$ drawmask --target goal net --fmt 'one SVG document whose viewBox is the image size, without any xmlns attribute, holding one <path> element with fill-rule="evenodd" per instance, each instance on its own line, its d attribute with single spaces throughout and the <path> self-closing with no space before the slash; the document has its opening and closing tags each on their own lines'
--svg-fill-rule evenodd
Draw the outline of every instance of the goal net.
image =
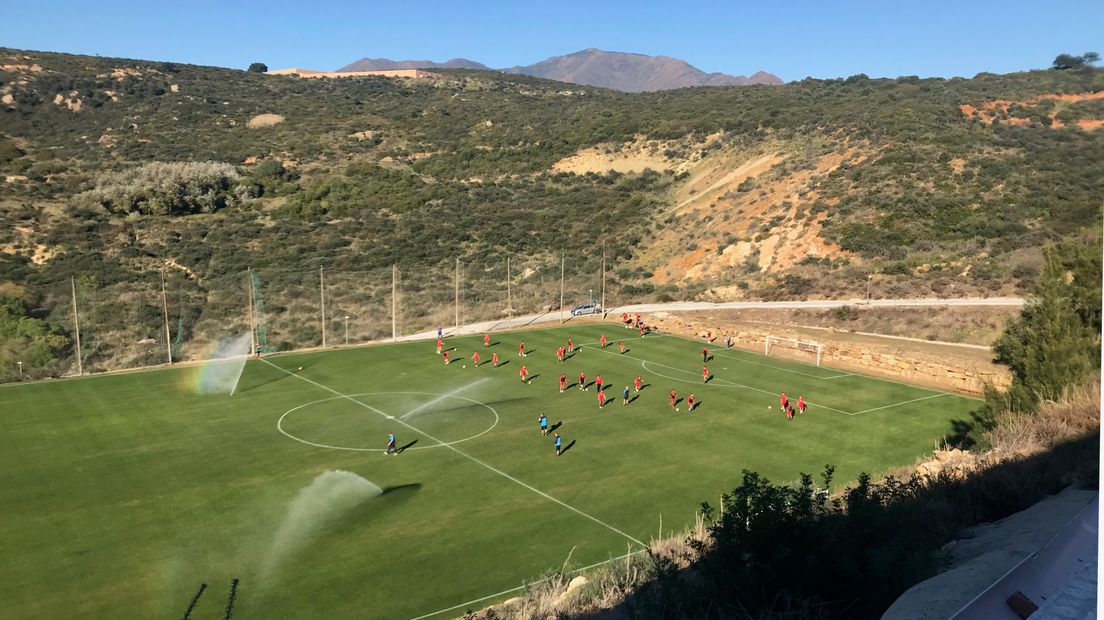
<svg viewBox="0 0 1104 620">
<path fill-rule="evenodd" d="M 792 357 L 806 358 L 810 361 L 815 360 L 815 364 L 820 367 L 821 363 L 823 344 L 814 341 L 767 335 L 765 341 L 765 354 L 769 356 L 773 352 L 777 353 L 780 348 Z"/>
</svg>

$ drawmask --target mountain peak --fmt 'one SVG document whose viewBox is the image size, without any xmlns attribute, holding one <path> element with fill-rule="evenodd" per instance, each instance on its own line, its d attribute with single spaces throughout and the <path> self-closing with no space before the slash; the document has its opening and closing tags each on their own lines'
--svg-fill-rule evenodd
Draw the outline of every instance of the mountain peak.
<svg viewBox="0 0 1104 620">
<path fill-rule="evenodd" d="M 730 75 L 718 72 L 707 73 L 680 59 L 666 56 L 649 56 L 644 54 L 606 51 L 591 47 L 574 53 L 554 57 L 526 66 L 513 67 L 505 71 L 566 82 L 609 88 L 629 92 L 655 91 L 698 86 L 717 86 L 784 83 L 778 77 L 760 70 L 750 77 Z"/>
<path fill-rule="evenodd" d="M 428 60 L 394 60 L 382 58 L 363 58 L 336 70 L 340 72 L 387 70 L 410 69 L 444 69 L 451 68 L 485 70 L 490 70 L 487 66 L 478 62 L 463 58 L 453 58 L 442 63 Z"/>
</svg>

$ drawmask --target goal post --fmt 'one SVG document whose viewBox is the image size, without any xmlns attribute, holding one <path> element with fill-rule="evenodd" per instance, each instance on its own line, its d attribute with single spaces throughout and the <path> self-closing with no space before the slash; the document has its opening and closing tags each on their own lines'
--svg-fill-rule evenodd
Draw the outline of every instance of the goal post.
<svg viewBox="0 0 1104 620">
<path fill-rule="evenodd" d="M 768 357 L 774 349 L 780 348 L 806 354 L 810 356 L 815 356 L 815 365 L 821 366 L 823 348 L 822 344 L 814 341 L 777 336 L 767 335 L 765 339 L 765 347 L 764 352 Z"/>
</svg>

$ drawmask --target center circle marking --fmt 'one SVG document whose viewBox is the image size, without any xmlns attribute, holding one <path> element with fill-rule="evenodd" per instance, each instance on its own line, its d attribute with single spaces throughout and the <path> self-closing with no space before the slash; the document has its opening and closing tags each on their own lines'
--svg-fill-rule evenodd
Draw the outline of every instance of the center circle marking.
<svg viewBox="0 0 1104 620">
<path fill-rule="evenodd" d="M 462 396 L 425 392 L 382 392 L 362 393 L 338 396 L 317 400 L 299 405 L 283 413 L 277 421 L 277 428 L 280 433 L 291 439 L 304 444 L 316 447 L 338 450 L 366 452 L 385 452 L 387 448 L 368 448 L 332 445 L 315 442 L 296 436 L 283 428 L 283 421 L 290 415 L 298 411 L 317 404 L 338 400 L 350 400 L 359 397 L 393 395 L 415 395 L 435 397 L 442 397 L 466 401 L 483 407 L 491 412 L 494 417 L 494 421 L 489 427 L 478 433 L 455 441 L 438 443 L 434 445 L 412 447 L 408 450 L 432 449 L 451 446 L 475 439 L 491 431 L 498 425 L 500 418 L 497 410 L 486 403 Z M 387 420 L 395 419 L 395 416 L 383 415 Z M 367 403 L 352 402 L 371 407 Z M 375 411 L 370 410 L 367 412 L 377 415 Z M 408 427 L 419 433 L 415 427 Z"/>
</svg>

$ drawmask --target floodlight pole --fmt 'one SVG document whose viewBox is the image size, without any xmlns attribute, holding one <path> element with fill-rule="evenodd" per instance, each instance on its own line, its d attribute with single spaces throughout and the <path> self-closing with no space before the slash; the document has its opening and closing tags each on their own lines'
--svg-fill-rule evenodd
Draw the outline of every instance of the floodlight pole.
<svg viewBox="0 0 1104 620">
<path fill-rule="evenodd" d="M 167 364 L 172 365 L 172 354 L 169 325 L 168 320 L 166 284 L 164 270 L 160 272 L 161 281 L 163 314 L 164 328 L 166 340 L 166 346 Z"/>
<path fill-rule="evenodd" d="M 254 306 L 254 294 L 253 281 L 251 267 L 247 267 L 247 271 L 248 315 L 251 334 L 251 348 L 250 353 L 253 354 L 257 353 L 258 344 L 255 319 Z"/>
<path fill-rule="evenodd" d="M 320 276 L 320 291 L 321 319 L 321 327 L 322 347 L 326 347 L 327 342 L 326 333 L 325 306 L 324 277 L 324 267 L 321 265 L 319 270 Z"/>
<path fill-rule="evenodd" d="M 79 317 L 75 284 L 75 278 L 71 276 L 71 283 L 72 301 L 74 325 L 78 375 L 83 375 L 83 367 L 81 347 L 80 336 Z"/>
<path fill-rule="evenodd" d="M 345 345 L 348 345 L 349 341 L 348 323 L 349 317 L 348 315 L 344 315 L 345 338 Z"/>
<path fill-rule="evenodd" d="M 563 254 L 561 254 L 561 275 L 560 298 L 560 321 L 562 325 L 565 321 L 563 312 L 564 308 L 564 279 L 565 263 L 565 259 Z"/>
<path fill-rule="evenodd" d="M 458 256 L 456 259 L 456 267 L 454 285 L 454 301 L 455 323 L 455 328 L 458 333 L 460 320 L 459 319 L 459 289 L 460 267 L 460 260 Z"/>
<path fill-rule="evenodd" d="M 397 298 L 396 296 L 397 286 L 396 282 L 397 278 L 397 267 L 394 263 L 392 266 L 392 287 L 391 296 L 392 306 L 391 310 L 392 318 L 392 340 L 397 342 Z"/>
</svg>

